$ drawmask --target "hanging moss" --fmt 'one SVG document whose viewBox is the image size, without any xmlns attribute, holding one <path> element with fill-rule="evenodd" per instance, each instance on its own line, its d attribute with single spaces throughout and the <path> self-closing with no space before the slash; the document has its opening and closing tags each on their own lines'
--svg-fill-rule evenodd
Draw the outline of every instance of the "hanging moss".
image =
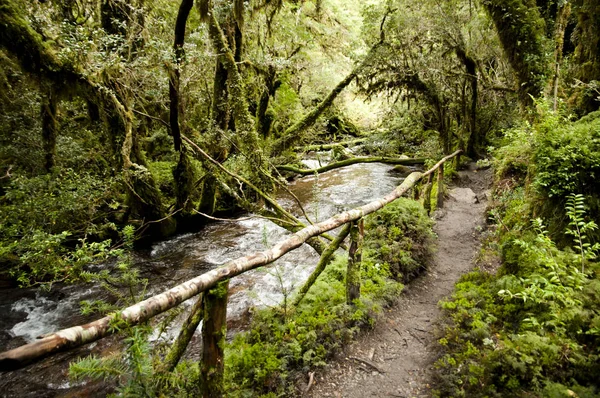
<svg viewBox="0 0 600 398">
<path fill-rule="evenodd" d="M 484 0 L 484 4 L 494 23 L 505 53 L 516 75 L 519 86 L 519 91 L 521 103 L 528 106 L 533 104 L 531 97 L 537 97 L 541 95 L 544 89 L 549 74 L 549 61 L 548 56 L 550 52 L 546 50 L 548 40 L 545 35 L 545 22 L 541 16 L 534 0 Z"/>
</svg>

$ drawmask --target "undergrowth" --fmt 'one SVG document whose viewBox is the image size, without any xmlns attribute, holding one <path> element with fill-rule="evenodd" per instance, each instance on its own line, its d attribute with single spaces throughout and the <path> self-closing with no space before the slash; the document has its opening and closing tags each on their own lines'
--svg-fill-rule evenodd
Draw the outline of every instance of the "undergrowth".
<svg viewBox="0 0 600 398">
<path fill-rule="evenodd" d="M 509 143 L 495 152 L 496 162 L 495 200 L 489 217 L 496 223 L 495 242 L 503 264 L 495 275 L 478 270 L 461 277 L 451 298 L 441 303 L 446 315 L 439 342 L 443 353 L 436 365 L 437 395 L 442 396 L 465 397 L 596 397 L 600 395 L 600 273 L 597 257 L 600 246 L 597 242 L 596 188 L 591 186 L 596 170 L 598 119 L 568 123 L 557 116 L 544 114 L 537 123 L 513 130 L 508 135 Z"/>
<path fill-rule="evenodd" d="M 281 311 L 271 309 L 258 311 L 248 332 L 238 335 L 226 348 L 226 389 L 229 397 L 286 396 L 295 395 L 295 385 L 305 383 L 304 378 L 309 370 L 322 366 L 329 357 L 352 339 L 360 328 L 373 326 L 377 315 L 382 309 L 395 301 L 404 286 L 398 280 L 408 280 L 429 263 L 433 235 L 431 221 L 418 203 L 407 199 L 399 199 L 365 220 L 365 239 L 361 269 L 361 299 L 354 307 L 346 304 L 345 282 L 347 262 L 347 255 L 338 255 L 321 275 L 294 312 L 287 316 Z"/>
</svg>

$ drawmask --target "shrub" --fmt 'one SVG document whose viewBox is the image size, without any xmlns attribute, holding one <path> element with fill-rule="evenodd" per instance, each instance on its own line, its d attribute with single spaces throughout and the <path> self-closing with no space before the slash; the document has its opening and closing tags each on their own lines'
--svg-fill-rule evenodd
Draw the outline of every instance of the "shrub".
<svg viewBox="0 0 600 398">
<path fill-rule="evenodd" d="M 413 278 L 430 263 L 434 236 L 432 229 L 433 222 L 427 215 L 424 209 L 418 202 L 405 198 L 401 198 L 366 218 L 366 230 L 363 257 L 364 263 L 369 266 L 379 266 L 388 268 L 393 278 L 407 282 Z"/>
</svg>

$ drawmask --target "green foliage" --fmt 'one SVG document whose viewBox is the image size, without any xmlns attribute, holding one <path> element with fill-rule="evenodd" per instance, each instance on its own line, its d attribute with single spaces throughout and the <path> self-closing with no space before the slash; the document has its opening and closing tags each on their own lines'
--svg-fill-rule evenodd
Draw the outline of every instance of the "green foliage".
<svg viewBox="0 0 600 398">
<path fill-rule="evenodd" d="M 581 391 L 584 396 L 595 396 L 598 392 L 597 375 L 600 356 L 600 336 L 597 326 L 600 313 L 598 276 L 600 269 L 581 248 L 592 250 L 594 245 L 583 245 L 588 242 L 581 230 L 585 230 L 583 198 L 572 194 L 567 209 L 573 227 L 566 232 L 575 237 L 573 249 L 558 250 L 540 219 L 533 220 L 534 232 L 502 230 L 503 238 L 511 241 L 509 262 L 505 262 L 497 277 L 477 271 L 462 277 L 451 299 L 442 303 L 448 317 L 443 337 L 440 341 L 446 353 L 437 363 L 438 369 L 437 377 L 441 395 L 460 396 L 526 396 L 528 391 L 545 396 L 565 396 L 569 389 Z M 583 261 L 588 265 L 586 273 L 579 269 Z"/>
<path fill-rule="evenodd" d="M 339 256 L 325 269 L 294 312 L 284 307 L 278 311 L 264 310 L 256 312 L 249 332 L 238 335 L 228 347 L 226 353 L 226 387 L 232 397 L 247 397 L 292 394 L 293 382 L 298 376 L 312 368 L 324 365 L 326 359 L 352 338 L 360 326 L 372 326 L 382 307 L 394 301 L 402 289 L 402 285 L 390 279 L 409 279 L 428 263 L 433 235 L 432 222 L 418 203 L 408 199 L 399 199 L 366 219 L 361 274 L 361 299 L 355 306 L 349 307 L 346 303 L 345 284 L 347 259 Z"/>
<path fill-rule="evenodd" d="M 537 119 L 533 124 L 527 123 L 507 131 L 499 149 L 494 150 L 494 164 L 496 171 L 496 184 L 500 195 L 508 195 L 520 185 L 527 183 L 523 197 L 527 208 L 523 215 L 526 219 L 539 216 L 547 220 L 548 228 L 552 237 L 561 246 L 568 244 L 562 235 L 568 225 L 567 202 L 572 192 L 579 192 L 586 198 L 588 209 L 588 217 L 597 224 L 600 220 L 598 216 L 600 207 L 600 191 L 595 177 L 600 174 L 600 119 L 594 113 L 576 122 L 571 122 L 558 114 L 549 111 L 548 104 L 539 101 L 537 109 Z M 597 240 L 599 235 L 597 230 L 588 230 L 588 235 Z"/>
<path fill-rule="evenodd" d="M 107 259 L 110 239 L 117 236 L 117 228 L 115 224 L 124 210 L 115 191 L 120 180 L 112 178 L 103 178 L 89 174 L 80 174 L 70 169 L 66 169 L 53 173 L 29 178 L 22 176 L 15 177 L 6 189 L 5 195 L 0 200 L 0 228 L 3 232 L 0 242 L 0 262 L 4 273 L 9 275 L 24 286 L 39 283 L 58 281 L 74 281 L 81 272 L 84 265 Z"/>
<path fill-rule="evenodd" d="M 360 326 L 368 326 L 373 324 L 375 314 L 380 310 L 381 306 L 394 300 L 403 286 L 387 279 L 388 273 L 383 267 L 371 268 L 363 271 L 363 286 L 361 299 L 356 307 L 346 306 L 345 287 L 345 274 L 347 258 L 337 257 L 323 273 L 295 311 L 287 316 L 282 311 L 266 310 L 257 311 L 249 331 L 236 336 L 233 342 L 228 345 L 226 351 L 226 389 L 232 397 L 248 397 L 290 394 L 296 377 L 312 368 L 323 366 L 326 359 L 343 345 L 351 340 Z"/>
<path fill-rule="evenodd" d="M 363 253 L 363 262 L 366 267 L 376 266 L 389 269 L 393 278 L 407 282 L 413 278 L 428 265 L 431 259 L 434 235 L 431 228 L 433 223 L 419 203 L 409 199 L 401 198 L 366 218 L 366 230 Z"/>
<path fill-rule="evenodd" d="M 490 15 L 497 29 L 505 54 L 509 60 L 518 78 L 522 101 L 526 104 L 532 104 L 530 96 L 537 97 L 541 95 L 547 79 L 550 74 L 547 48 L 549 44 L 545 34 L 545 24 L 534 0 L 485 0 L 483 3 Z"/>
</svg>

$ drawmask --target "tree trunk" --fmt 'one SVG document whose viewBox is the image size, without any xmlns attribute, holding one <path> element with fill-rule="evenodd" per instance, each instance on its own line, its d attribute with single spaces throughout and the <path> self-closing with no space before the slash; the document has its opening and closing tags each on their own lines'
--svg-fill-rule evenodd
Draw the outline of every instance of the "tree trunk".
<svg viewBox="0 0 600 398">
<path fill-rule="evenodd" d="M 575 77 L 584 83 L 587 84 L 595 80 L 600 82 L 600 35 L 597 34 L 600 30 L 600 3 L 596 0 L 580 0 L 577 14 L 578 18 L 576 31 L 579 33 L 576 39 L 576 48 L 573 58 L 575 62 Z M 585 90 L 577 96 L 577 105 L 580 111 L 587 113 L 597 110 L 600 106 L 600 101 L 596 100 L 598 95 L 589 90 Z"/>
<path fill-rule="evenodd" d="M 545 35 L 545 22 L 541 16 L 534 0 L 484 0 L 483 3 L 494 23 L 500 39 L 504 52 L 510 63 L 516 75 L 519 86 L 519 97 L 523 106 L 527 107 L 533 104 L 532 97 L 539 97 L 542 93 L 545 86 L 548 66 L 548 61 L 543 43 Z"/>
<path fill-rule="evenodd" d="M 159 372 L 169 373 L 173 371 L 179 362 L 186 350 L 197 328 L 204 316 L 204 308 L 203 295 L 199 294 L 197 300 L 190 310 L 190 314 L 183 324 L 179 334 L 161 365 Z"/>
<path fill-rule="evenodd" d="M 171 131 L 174 141 L 174 149 L 179 152 L 181 145 L 181 135 L 179 119 L 183 111 L 180 106 L 179 102 L 180 69 L 181 63 L 185 56 L 184 47 L 185 34 L 188 17 L 193 6 L 193 0 L 182 0 L 179 8 L 175 27 L 174 42 L 173 46 L 174 54 L 174 66 L 169 77 L 170 116 L 170 123 Z"/>
<path fill-rule="evenodd" d="M 180 86 L 181 64 L 185 57 L 184 45 L 186 28 L 188 18 L 193 5 L 194 0 L 182 0 L 178 12 L 174 33 L 174 42 L 173 46 L 174 58 L 174 65 L 169 74 L 169 90 L 170 106 L 169 119 L 171 132 L 174 142 L 174 149 L 179 152 L 179 160 L 177 166 L 173 171 L 173 175 L 176 186 L 176 209 L 182 209 L 186 212 L 190 210 L 192 205 L 188 199 L 193 190 L 193 186 L 195 178 L 192 165 L 188 158 L 184 147 L 182 146 L 180 118 L 184 116 L 184 111 L 180 103 Z"/>
<path fill-rule="evenodd" d="M 218 398 L 224 396 L 223 383 L 224 359 L 224 349 L 226 333 L 226 318 L 229 280 L 220 283 L 205 294 L 203 328 L 202 327 L 203 346 L 201 368 L 201 389 L 203 398 Z"/>
<path fill-rule="evenodd" d="M 443 207 L 444 197 L 444 185 L 443 180 L 444 170 L 444 166 L 443 164 L 438 168 L 437 175 L 437 202 L 436 209 L 440 209 Z"/>
<path fill-rule="evenodd" d="M 315 269 L 305 283 L 299 290 L 293 304 L 293 305 L 297 307 L 315 282 L 331 261 L 333 255 L 350 232 L 351 223 L 349 223 L 344 225 L 344 226 L 336 238 L 328 245 L 327 249 L 323 252 Z"/>
<path fill-rule="evenodd" d="M 566 0 L 559 8 L 556 19 L 555 30 L 555 34 L 554 71 L 552 87 L 553 97 L 553 109 L 556 113 L 558 102 L 558 93 L 560 77 L 560 67 L 563 57 L 564 38 L 567 25 L 571 12 L 571 4 Z"/>
<path fill-rule="evenodd" d="M 56 145 L 58 129 L 57 112 L 57 94 L 53 88 L 49 87 L 45 92 L 42 99 L 41 109 L 42 129 L 42 134 L 45 157 L 45 162 L 44 166 L 47 172 L 50 172 L 55 163 Z"/>
<path fill-rule="evenodd" d="M 432 177 L 433 176 L 429 175 L 427 181 L 423 190 L 423 206 L 429 216 L 430 212 L 431 214 L 431 203 L 432 181 Z"/>
<path fill-rule="evenodd" d="M 362 248 L 364 233 L 364 222 L 362 218 L 352 223 L 350 229 L 351 242 L 348 255 L 348 259 L 346 281 L 346 301 L 348 305 L 353 305 L 355 301 L 360 298 L 361 276 Z"/>
<path fill-rule="evenodd" d="M 480 133 L 477 129 L 477 116 L 478 94 L 478 88 L 477 65 L 476 61 L 466 53 L 466 51 L 461 47 L 457 47 L 456 52 L 457 56 L 464 64 L 468 78 L 470 82 L 471 92 L 471 101 L 468 120 L 469 132 L 469 137 L 467 143 L 467 155 L 473 159 L 476 159 L 480 157 L 479 152 L 483 144 L 483 137 L 480 137 Z"/>
<path fill-rule="evenodd" d="M 304 116 L 297 122 L 288 128 L 279 139 L 274 142 L 272 147 L 271 154 L 276 155 L 293 146 L 300 138 L 299 133 L 303 131 L 314 124 L 322 113 L 331 106 L 333 102 L 338 96 L 356 77 L 356 70 L 354 70 L 339 83 L 320 104 Z"/>
</svg>

